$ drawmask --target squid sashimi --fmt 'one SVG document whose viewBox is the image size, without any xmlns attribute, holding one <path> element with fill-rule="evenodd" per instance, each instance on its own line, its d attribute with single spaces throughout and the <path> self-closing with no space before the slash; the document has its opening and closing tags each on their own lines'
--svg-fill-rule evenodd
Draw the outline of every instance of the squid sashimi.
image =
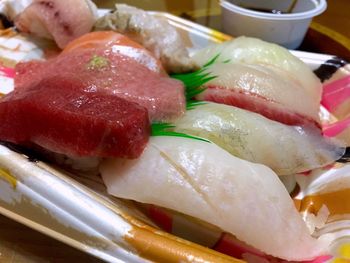
<svg viewBox="0 0 350 263">
<path fill-rule="evenodd" d="M 90 0 L 71 0 L 67 1 L 57 0 L 33 0 L 33 2 L 20 13 L 15 19 L 15 25 L 19 31 L 36 35 L 42 37 L 53 39 L 60 48 L 64 48 L 69 42 L 78 37 L 89 32 L 92 28 L 95 22 L 97 15 L 97 9 L 94 3 Z"/>
<path fill-rule="evenodd" d="M 288 50 L 280 46 L 254 38 L 244 37 L 240 37 L 220 44 L 213 45 L 203 49 L 194 54 L 193 58 L 198 65 L 202 66 L 214 57 L 219 55 L 217 62 L 239 63 L 269 65 L 285 71 L 296 81 L 300 83 L 304 89 L 306 95 L 319 102 L 321 98 L 322 86 L 320 81 L 315 74 L 311 71 L 309 67 L 299 59 L 291 54 Z"/>
<path fill-rule="evenodd" d="M 101 164 L 100 171 L 109 193 L 118 197 L 161 206 L 198 218 L 217 226 L 226 231 L 233 234 L 239 239 L 270 255 L 289 260 L 306 260 L 311 259 L 325 252 L 329 239 L 325 236 L 318 240 L 311 237 L 304 222 L 298 213 L 287 191 L 274 172 L 265 166 L 248 162 L 233 156 L 215 144 L 186 138 L 174 137 L 151 137 L 150 141 L 140 158 L 136 160 L 114 159 L 107 160 Z"/>
<path fill-rule="evenodd" d="M 173 129 L 177 132 L 188 134 L 205 138 L 215 143 L 237 157 L 257 163 L 265 164 L 280 175 L 285 175 L 303 172 L 330 164 L 339 159 L 344 153 L 345 149 L 322 136 L 319 130 L 313 127 L 288 126 L 275 121 L 270 120 L 258 114 L 238 108 L 221 104 L 207 102 L 195 106 L 186 112 L 184 116 L 176 121 Z"/>
<path fill-rule="evenodd" d="M 149 118 L 145 108 L 121 98 L 96 90 L 92 90 L 80 81 L 76 79 L 66 79 L 61 76 L 46 79 L 26 89 L 16 90 L 3 97 L 0 101 L 0 116 L 1 120 L 0 133 L 0 140 L 27 146 L 35 145 L 55 153 L 60 153 L 75 157 L 113 157 L 136 158 L 141 154 L 148 141 L 150 130 Z"/>
<path fill-rule="evenodd" d="M 112 32 L 108 33 L 98 32 L 98 36 L 105 37 L 99 42 L 91 42 L 86 39 L 99 39 L 94 32 L 90 36 L 83 36 L 80 42 L 79 39 L 68 46 L 68 50 L 55 58 L 45 61 L 33 61 L 26 63 L 21 63 L 16 66 L 15 89 L 24 89 L 46 78 L 59 75 L 69 79 L 71 78 L 78 79 L 92 89 L 97 89 L 138 104 L 144 107 L 148 110 L 149 116 L 151 121 L 165 122 L 175 120 L 185 112 L 185 100 L 183 84 L 179 81 L 168 77 L 165 73 L 158 72 L 158 70 L 151 70 L 148 64 L 143 60 L 138 60 L 135 56 L 140 53 L 139 45 L 135 43 L 138 48 L 132 48 L 132 40 L 127 40 L 116 33 Z M 115 45 L 110 43 L 111 41 L 115 41 Z M 122 53 L 122 47 L 126 47 Z M 105 44 L 101 43 L 105 40 Z"/>
<path fill-rule="evenodd" d="M 207 89 L 195 97 L 199 100 L 206 100 L 235 106 L 259 113 L 270 119 L 279 121 L 288 125 L 297 125 L 306 123 L 310 123 L 319 126 L 319 114 L 320 101 L 305 94 L 305 89 L 293 78 L 284 71 L 268 65 L 235 63 L 236 64 L 221 63 L 217 63 L 205 68 L 207 72 L 216 77 L 203 85 Z"/>
</svg>

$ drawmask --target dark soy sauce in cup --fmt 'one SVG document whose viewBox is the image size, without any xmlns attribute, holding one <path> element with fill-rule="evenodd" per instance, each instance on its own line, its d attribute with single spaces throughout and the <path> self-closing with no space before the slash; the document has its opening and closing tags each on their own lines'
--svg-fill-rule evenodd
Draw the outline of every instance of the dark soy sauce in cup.
<svg viewBox="0 0 350 263">
<path fill-rule="evenodd" d="M 262 12 L 266 13 L 279 14 L 285 14 L 287 13 L 280 10 L 272 9 L 255 8 L 254 8 L 242 6 L 243 7 L 246 9 L 248 9 L 254 11 Z"/>
<path fill-rule="evenodd" d="M 284 11 L 275 9 L 263 8 L 258 8 L 250 7 L 243 5 L 239 5 L 242 7 L 246 9 L 248 9 L 254 11 L 267 13 L 276 14 L 287 14 L 292 13 L 294 8 L 296 5 L 298 0 L 293 0 L 293 1 L 289 7 L 287 11 Z"/>
</svg>

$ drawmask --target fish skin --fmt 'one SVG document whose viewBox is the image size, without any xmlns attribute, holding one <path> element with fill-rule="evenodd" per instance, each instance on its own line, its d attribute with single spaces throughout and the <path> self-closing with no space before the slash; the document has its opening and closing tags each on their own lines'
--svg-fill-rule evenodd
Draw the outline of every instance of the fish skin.
<svg viewBox="0 0 350 263">
<path fill-rule="evenodd" d="M 196 99 L 216 102 L 238 107 L 258 113 L 272 120 L 275 120 L 288 125 L 297 125 L 312 124 L 320 129 L 319 111 L 320 103 L 319 99 L 309 96 L 299 82 L 292 78 L 284 71 L 269 65 L 252 65 L 240 63 L 216 63 L 206 68 L 206 72 L 216 77 L 208 82 L 204 86 L 206 89 L 196 97 Z"/>
<path fill-rule="evenodd" d="M 6 141 L 22 145 L 35 144 L 53 152 L 79 157 L 110 157 L 137 158 L 142 152 L 148 141 L 150 133 L 150 125 L 147 110 L 135 103 L 130 102 L 116 96 L 110 95 L 97 91 L 92 91 L 78 80 L 59 77 L 52 77 L 43 80 L 33 86 L 11 92 L 0 100 L 0 117 L 2 121 L 0 128 L 0 139 Z"/>
<path fill-rule="evenodd" d="M 223 104 L 237 107 L 257 113 L 262 115 L 271 120 L 274 120 L 287 125 L 312 125 L 318 128 L 320 128 L 319 122 L 313 118 L 297 113 L 290 109 L 288 109 L 282 104 L 278 102 L 270 100 L 267 98 L 246 92 L 241 91 L 232 89 L 232 90 L 220 87 L 208 85 L 207 89 L 202 93 L 195 98 L 205 101 L 209 101 Z"/>
</svg>

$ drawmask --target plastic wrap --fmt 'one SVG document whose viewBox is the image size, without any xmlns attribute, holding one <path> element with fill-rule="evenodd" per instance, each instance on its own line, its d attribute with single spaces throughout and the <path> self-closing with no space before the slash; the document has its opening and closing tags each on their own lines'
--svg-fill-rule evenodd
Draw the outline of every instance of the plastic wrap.
<svg viewBox="0 0 350 263">
<path fill-rule="evenodd" d="M 249 259 L 262 256 L 261 252 L 248 247 L 222 231 L 192 218 L 168 211 L 162 212 L 156 207 L 136 206 L 132 203 L 118 200 L 107 195 L 100 178 L 96 175 L 63 173 L 40 162 L 30 162 L 26 156 L 20 155 L 1 145 L 0 158 L 0 213 L 97 257 L 112 262 L 141 262 L 149 260 L 163 260 L 183 261 L 188 260 L 224 262 L 230 262 L 234 259 L 205 248 L 203 246 L 237 257 Z M 321 216 L 315 225 L 316 229 L 314 233 L 316 237 L 328 233 L 333 233 L 335 238 L 331 248 L 331 254 L 316 260 L 321 263 L 330 259 L 349 260 L 350 242 L 350 214 L 348 197 L 350 186 L 347 181 L 350 173 L 348 164 L 335 164 L 337 165 L 314 171 L 305 175 L 296 175 L 298 185 L 294 190 L 294 203 L 305 219 L 315 218 L 320 208 L 326 206 L 330 215 L 325 225 Z M 24 40 L 20 36 L 2 32 L 0 41 L 7 49 L 0 49 L 2 67 L 0 71 L 1 93 L 6 94 L 13 89 L 12 71 L 7 67 L 13 67 L 15 63 L 24 59 L 40 58 L 49 53 L 50 49 L 43 49 L 31 41 Z M 169 20 L 172 25 L 181 28 L 180 32 L 190 40 L 189 50 L 205 47 L 209 44 L 229 39 L 229 37 L 206 28 L 167 14 L 158 13 L 157 15 Z M 314 70 L 333 57 L 332 56 L 292 51 Z M 173 235 L 169 235 L 158 229 L 141 211 L 145 212 L 152 219 Z M 200 246 L 175 237 L 175 235 L 202 245 Z M 16 49 L 18 42 L 20 48 Z M 316 215 L 310 217 L 306 214 Z"/>
</svg>

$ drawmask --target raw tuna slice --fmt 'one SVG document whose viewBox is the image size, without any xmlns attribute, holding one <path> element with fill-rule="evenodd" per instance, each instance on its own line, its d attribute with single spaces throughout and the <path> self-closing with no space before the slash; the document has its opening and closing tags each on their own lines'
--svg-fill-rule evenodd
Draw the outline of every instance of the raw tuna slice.
<svg viewBox="0 0 350 263">
<path fill-rule="evenodd" d="M 95 23 L 97 10 L 95 5 L 89 0 L 71 0 L 67 1 L 57 0 L 34 0 L 15 20 L 16 26 L 20 31 L 55 40 L 57 44 L 60 48 L 64 48 L 69 42 L 78 37 L 89 32 Z"/>
<path fill-rule="evenodd" d="M 0 100 L 0 117 L 2 123 L 0 127 L 0 140 L 26 145 L 35 144 L 54 152 L 74 156 L 120 157 L 127 158 L 137 158 L 142 152 L 149 138 L 150 128 L 146 109 L 136 104 L 100 91 L 94 91 L 78 80 L 59 77 L 53 77 L 44 80 L 24 90 L 16 90 Z"/>
<path fill-rule="evenodd" d="M 181 82 L 152 71 L 137 61 L 118 52 L 109 52 L 104 49 L 90 49 L 78 51 L 72 51 L 45 62 L 33 62 L 19 64 L 16 68 L 15 89 L 26 89 L 27 87 L 39 82 L 44 78 L 51 76 L 60 76 L 68 78 L 77 78 L 82 82 L 93 89 L 97 89 L 109 94 L 113 94 L 132 102 L 135 102 L 144 107 L 148 110 L 151 121 L 173 121 L 182 115 L 185 111 L 185 103 L 184 88 Z"/>
</svg>

